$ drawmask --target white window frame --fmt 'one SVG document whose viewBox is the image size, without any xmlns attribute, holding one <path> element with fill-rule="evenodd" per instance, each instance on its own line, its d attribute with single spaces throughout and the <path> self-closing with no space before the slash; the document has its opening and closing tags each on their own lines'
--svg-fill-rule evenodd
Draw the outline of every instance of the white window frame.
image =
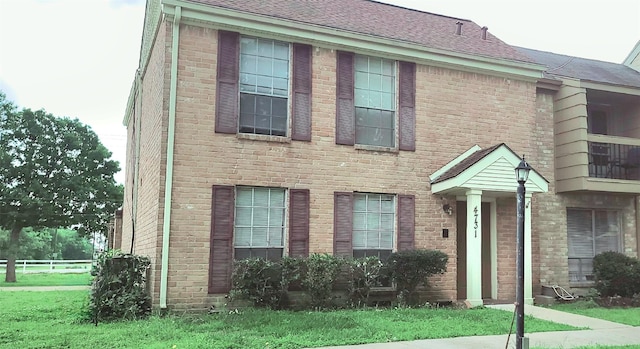
<svg viewBox="0 0 640 349">
<path fill-rule="evenodd" d="M 398 72 L 399 70 L 397 61 L 380 57 L 369 56 L 356 54 L 354 61 L 354 86 L 355 144 L 365 146 L 389 148 L 393 148 L 397 147 L 398 139 L 397 128 L 398 130 L 398 111 L 399 107 L 398 102 L 399 89 Z M 384 127 L 380 118 L 376 127 L 372 125 L 374 121 L 368 120 L 368 125 L 359 123 L 360 113 L 368 113 L 365 111 L 378 111 L 381 113 L 392 113 L 391 120 L 393 123 L 392 128 Z M 376 133 L 378 137 L 384 137 L 384 130 L 391 131 L 385 135 L 392 137 L 391 138 L 390 144 L 377 144 L 365 143 L 365 140 L 360 136 L 360 132 L 365 132 L 366 128 Z M 381 66 L 380 72 L 372 72 L 371 65 L 379 62 Z M 383 97 L 386 93 L 391 95 L 391 102 L 384 106 Z M 391 74 L 385 73 L 383 68 L 385 63 L 390 64 L 392 69 Z M 365 59 L 367 63 L 367 70 L 359 69 L 360 64 Z M 384 84 L 385 77 L 392 79 L 391 84 Z M 372 98 L 372 94 L 376 94 L 380 93 L 380 100 Z M 390 86 L 389 91 L 385 91 L 385 86 Z M 375 86 L 379 81 L 379 89 Z M 371 114 L 365 117 L 371 118 Z M 364 94 L 369 98 L 364 98 Z M 378 115 L 379 118 L 383 116 Z"/>
<path fill-rule="evenodd" d="M 355 251 L 390 251 L 391 254 L 396 250 L 397 242 L 396 233 L 397 235 L 397 195 L 393 194 L 379 193 L 354 192 L 353 197 L 353 206 L 352 213 L 353 217 L 352 246 L 352 252 L 355 258 Z M 375 213 L 379 214 L 377 231 L 378 235 L 378 247 L 373 247 L 368 245 L 368 235 L 375 230 L 367 228 L 368 221 L 367 216 Z M 391 224 L 391 235 L 390 239 L 391 244 L 390 248 L 380 246 L 383 241 L 382 234 L 388 230 L 382 228 L 383 215 L 392 215 Z M 393 211 L 383 211 L 382 206 L 382 199 L 389 196 L 392 200 L 391 206 Z M 356 234 L 359 232 L 364 232 L 364 246 L 359 246 L 360 244 L 356 242 Z M 357 222 L 356 215 L 364 214 L 364 221 L 365 227 L 360 226 L 356 227 Z M 365 202 L 365 206 L 364 210 L 356 210 L 358 199 L 364 197 Z M 371 202 L 377 202 L 378 208 L 378 212 L 372 211 L 369 206 Z M 377 200 L 370 200 L 375 196 Z"/>
<path fill-rule="evenodd" d="M 273 39 L 243 35 L 240 37 L 239 60 L 239 88 L 238 109 L 239 113 L 237 129 L 239 134 L 264 136 L 289 137 L 290 132 L 292 81 L 293 52 L 291 43 Z M 274 117 L 272 113 L 269 117 L 269 124 L 268 133 L 264 132 L 258 132 L 257 111 L 254 111 L 252 128 L 253 126 L 253 131 L 243 131 L 243 120 L 242 105 L 243 95 L 248 96 L 254 96 L 254 98 L 261 98 L 268 97 L 273 103 L 273 99 L 286 99 L 286 113 L 284 125 L 284 134 L 275 134 L 279 129 L 273 127 Z M 260 56 L 259 52 L 251 53 L 243 53 L 243 40 L 256 40 L 256 51 L 262 42 L 267 41 L 271 42 L 275 52 L 276 44 L 287 45 L 286 93 L 280 94 L 275 94 L 274 90 L 283 90 L 274 88 L 275 79 L 284 79 L 274 75 L 276 62 L 283 60 L 275 57 L 275 54 L 270 56 Z M 271 75 L 260 75 L 258 61 L 259 57 L 270 59 L 272 66 Z M 267 77 L 271 79 L 271 92 L 259 91 L 260 86 L 258 83 L 259 76 Z M 243 63 L 244 57 L 250 57 L 255 58 L 255 67 L 254 71 L 242 71 L 245 67 Z M 255 85 L 255 89 L 252 91 L 244 88 Z M 252 77 L 256 78 L 254 83 L 247 79 Z M 258 102 L 254 101 L 254 108 Z"/>
<path fill-rule="evenodd" d="M 252 258 L 253 256 L 252 250 L 265 250 L 282 249 L 281 258 L 288 254 L 288 218 L 289 192 L 286 188 L 276 187 L 246 186 L 237 186 L 235 190 L 234 219 L 234 234 L 233 239 L 234 259 L 236 259 L 236 249 L 248 249 Z M 267 245 L 254 245 L 253 240 L 254 235 L 253 230 L 256 228 L 266 228 Z M 255 194 L 256 190 L 269 190 L 268 206 L 258 206 L 255 201 Z M 267 210 L 266 226 L 255 226 L 254 223 L 255 216 L 254 212 L 255 208 Z M 271 228 L 282 228 L 281 244 L 275 245 L 271 245 L 269 241 Z M 282 209 L 282 226 L 271 226 L 271 211 L 275 209 Z M 271 195 L 273 191 L 280 191 L 284 194 L 282 207 L 278 206 L 275 207 L 271 206 Z M 246 191 L 251 189 L 251 205 L 245 206 L 239 205 L 239 201 L 240 191 Z M 247 229 L 251 229 L 249 245 L 238 244 L 241 236 L 238 232 L 241 229 Z M 251 220 L 248 224 L 240 221 L 238 213 L 239 209 L 251 209 Z M 270 254 L 267 250 L 264 258 Z"/>
</svg>

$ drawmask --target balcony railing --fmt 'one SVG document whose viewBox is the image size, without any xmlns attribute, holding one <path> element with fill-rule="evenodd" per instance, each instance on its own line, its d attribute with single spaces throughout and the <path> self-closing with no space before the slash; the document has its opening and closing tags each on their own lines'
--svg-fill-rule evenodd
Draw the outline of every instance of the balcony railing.
<svg viewBox="0 0 640 349">
<path fill-rule="evenodd" d="M 621 179 L 630 180 L 640 180 L 640 147 L 635 145 L 620 144 L 614 143 L 608 143 L 588 141 L 589 151 L 589 176 L 599 178 Z"/>
</svg>

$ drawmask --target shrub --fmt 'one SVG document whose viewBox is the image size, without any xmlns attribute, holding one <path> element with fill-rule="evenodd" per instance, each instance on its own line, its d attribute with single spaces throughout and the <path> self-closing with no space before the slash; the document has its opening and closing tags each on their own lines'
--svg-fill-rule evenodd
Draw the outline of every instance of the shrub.
<svg viewBox="0 0 640 349">
<path fill-rule="evenodd" d="M 130 254 L 126 254 L 118 250 L 109 250 L 99 255 L 91 273 L 94 277 L 89 304 L 89 312 L 92 319 L 96 324 L 100 321 L 119 319 L 136 319 L 148 316 L 151 311 L 151 299 L 146 289 L 146 272 L 150 265 L 150 260 L 146 257 Z"/>
<path fill-rule="evenodd" d="M 289 307 L 288 287 L 291 282 L 300 279 L 300 260 L 288 257 L 284 257 L 283 259 L 277 262 L 256 258 L 235 261 L 232 277 L 232 298 L 238 297 L 250 300 L 254 306 L 261 307 L 267 307 L 273 309 L 281 309 Z"/>
<path fill-rule="evenodd" d="M 333 295 L 332 293 L 334 284 L 343 264 L 343 259 L 327 254 L 312 254 L 305 260 L 304 269 L 301 280 L 301 285 L 310 297 L 311 306 L 316 309 L 332 307 Z"/>
<path fill-rule="evenodd" d="M 369 304 L 370 293 L 372 287 L 382 286 L 383 273 L 383 263 L 377 256 L 346 260 L 347 278 L 347 296 L 352 306 L 360 306 Z"/>
<path fill-rule="evenodd" d="M 604 252 L 595 256 L 593 260 L 593 268 L 596 281 L 595 287 L 602 296 L 607 297 L 612 296 L 631 297 L 635 294 L 640 294 L 640 261 L 636 258 L 629 257 L 622 253 L 616 252 Z"/>
<path fill-rule="evenodd" d="M 420 284 L 426 284 L 427 278 L 432 275 L 445 273 L 448 257 L 444 252 L 436 250 L 409 250 L 392 253 L 388 259 L 386 268 L 389 276 L 396 284 L 400 304 L 409 305 L 417 304 L 418 300 L 418 296 L 416 289 Z"/>
</svg>

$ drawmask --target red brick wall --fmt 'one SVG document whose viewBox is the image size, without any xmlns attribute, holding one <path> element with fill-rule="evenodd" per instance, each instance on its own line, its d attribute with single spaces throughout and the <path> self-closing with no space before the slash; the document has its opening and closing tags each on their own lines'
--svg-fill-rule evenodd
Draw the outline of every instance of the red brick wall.
<svg viewBox="0 0 640 349">
<path fill-rule="evenodd" d="M 455 217 L 443 213 L 441 197 L 431 194 L 429 187 L 429 175 L 475 144 L 485 147 L 504 142 L 519 153 L 531 154 L 532 165 L 537 158 L 537 141 L 532 131 L 536 126 L 536 84 L 504 78 L 419 65 L 417 70 L 416 123 L 416 151 L 394 153 L 357 150 L 352 147 L 335 145 L 335 51 L 314 46 L 313 63 L 312 142 L 270 142 L 214 133 L 214 126 L 217 31 L 210 29 L 181 25 L 179 57 L 177 113 L 169 273 L 169 303 L 181 307 L 201 308 L 208 304 L 207 283 L 210 222 L 211 188 L 213 184 L 274 186 L 311 189 L 310 252 L 333 252 L 333 191 L 358 191 L 412 194 L 416 196 L 416 247 L 441 249 L 450 255 L 448 273 L 430 280 L 438 298 L 456 299 Z M 514 216 L 515 204 L 515 200 L 499 204 L 499 214 Z M 442 228 L 449 228 L 452 234 L 446 239 L 441 236 Z M 505 223 L 505 234 L 515 231 Z M 153 210 L 161 210 L 160 204 Z"/>
<path fill-rule="evenodd" d="M 135 220 L 135 232 L 133 253 L 150 257 L 152 267 L 150 281 L 154 304 L 158 303 L 160 272 L 160 268 L 156 266 L 160 261 L 162 225 L 162 215 L 164 192 L 166 153 L 166 124 L 168 117 L 168 111 L 170 68 L 170 39 L 166 23 L 162 21 L 152 50 L 148 66 L 142 77 L 141 100 L 135 103 L 134 115 L 128 120 L 127 165 L 123 214 L 123 229 L 122 250 L 128 253 L 131 249 L 132 234 Z M 136 145 L 133 133 L 135 119 L 140 118 L 139 138 L 140 144 L 139 172 L 137 180 L 138 190 L 137 194 L 138 206 L 137 217 L 133 217 L 134 173 Z"/>
<path fill-rule="evenodd" d="M 430 192 L 429 175 L 475 144 L 485 147 L 504 142 L 519 154 L 524 153 L 532 166 L 550 182 L 549 193 L 535 194 L 532 201 L 533 288 L 536 295 L 541 284 L 567 284 L 566 207 L 617 205 L 623 212 L 626 253 L 633 254 L 636 248 L 633 202 L 631 198 L 591 195 L 554 195 L 553 112 L 553 93 L 535 89 L 534 83 L 422 65 L 416 67 L 416 151 L 395 153 L 361 150 L 335 144 L 335 50 L 314 46 L 313 61 L 312 142 L 278 142 L 214 133 L 217 30 L 181 25 L 177 93 L 175 152 L 168 282 L 169 305 L 178 308 L 204 308 L 217 298 L 207 294 L 211 200 L 211 186 L 215 184 L 269 186 L 311 189 L 310 252 L 331 253 L 333 245 L 333 191 L 363 191 L 416 195 L 416 247 L 439 249 L 449 254 L 448 273 L 430 279 L 434 299 L 456 299 L 456 218 L 442 212 L 443 198 Z M 152 287 L 157 305 L 164 194 L 171 41 L 170 27 L 162 23 L 154 46 L 148 68 L 143 77 L 141 108 L 136 108 L 134 117 L 142 117 L 138 203 L 134 252 L 152 257 Z M 498 299 L 513 299 L 515 291 L 515 192 L 512 197 L 496 199 L 498 240 Z M 123 250 L 130 248 L 132 224 L 133 169 L 128 161 L 123 224 Z M 133 137 L 129 134 L 128 154 L 131 158 L 135 153 Z M 450 229 L 449 238 L 441 238 L 442 228 Z M 454 205 L 455 197 L 444 197 L 445 201 Z"/>
</svg>

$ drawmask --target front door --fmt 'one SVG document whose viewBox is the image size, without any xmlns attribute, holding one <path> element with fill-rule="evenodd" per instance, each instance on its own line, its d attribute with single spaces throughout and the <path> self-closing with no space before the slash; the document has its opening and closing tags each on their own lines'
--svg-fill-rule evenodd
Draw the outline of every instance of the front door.
<svg viewBox="0 0 640 349">
<path fill-rule="evenodd" d="M 457 298 L 463 300 L 467 298 L 467 252 L 466 233 L 467 203 L 463 201 L 458 201 L 456 206 L 457 226 Z M 491 299 L 491 276 L 491 263 L 490 216 L 490 203 L 482 203 L 481 210 L 482 214 L 481 218 L 482 244 L 481 257 L 482 263 L 481 274 L 482 286 L 482 299 Z"/>
</svg>

